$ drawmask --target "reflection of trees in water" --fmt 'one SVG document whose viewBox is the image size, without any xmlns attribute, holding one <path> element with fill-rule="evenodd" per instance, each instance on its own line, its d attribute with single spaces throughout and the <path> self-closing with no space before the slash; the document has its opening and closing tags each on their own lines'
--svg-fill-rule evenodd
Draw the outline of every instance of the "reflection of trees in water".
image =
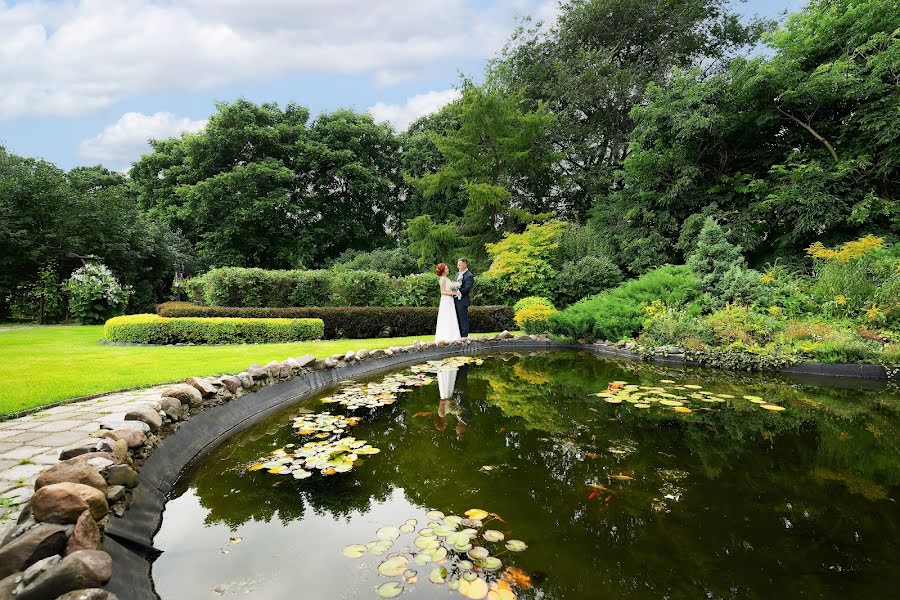
<svg viewBox="0 0 900 600">
<path fill-rule="evenodd" d="M 501 514 L 510 529 L 530 543 L 530 550 L 516 559 L 521 567 L 544 570 L 553 564 L 553 588 L 561 596 L 580 593 L 585 568 L 592 569 L 591 584 L 626 596 L 646 588 L 648 573 L 653 573 L 655 591 L 676 597 L 719 596 L 733 589 L 778 592 L 792 570 L 808 572 L 812 563 L 856 570 L 877 567 L 876 555 L 897 556 L 885 545 L 898 538 L 898 510 L 871 490 L 895 487 L 900 477 L 896 398 L 888 392 L 853 392 L 794 386 L 751 387 L 720 376 L 714 382 L 698 382 L 719 393 L 752 393 L 788 402 L 790 410 L 775 414 L 739 402 L 735 408 L 676 417 L 659 410 L 640 412 L 606 404 L 590 395 L 614 380 L 656 385 L 660 378 L 687 380 L 667 369 L 664 376 L 642 364 L 624 369 L 604 361 L 555 355 L 511 357 L 469 369 L 467 377 L 457 377 L 455 395 L 471 416 L 465 435 L 435 429 L 433 418 L 412 415 L 438 410 L 437 385 L 418 389 L 393 405 L 381 408 L 352 434 L 383 450 L 349 474 L 301 481 L 240 469 L 264 453 L 294 440 L 286 418 L 254 429 L 212 455 L 193 484 L 210 521 L 236 527 L 249 520 L 290 522 L 310 511 L 340 519 L 388 498 L 399 487 L 412 504 L 458 513 L 475 506 Z M 596 482 L 613 490 L 588 501 L 587 482 Z M 864 549 L 851 537 L 854 530 L 869 535 Z M 616 482 L 608 476 L 625 473 L 636 477 L 634 482 Z M 824 580 L 805 581 L 813 596 Z M 780 562 L 779 572 L 769 574 L 775 555 Z M 720 561 L 740 564 L 740 568 L 719 568 Z M 624 455 L 611 452 L 610 447 L 626 448 Z M 801 402 L 812 397 L 816 405 Z"/>
</svg>

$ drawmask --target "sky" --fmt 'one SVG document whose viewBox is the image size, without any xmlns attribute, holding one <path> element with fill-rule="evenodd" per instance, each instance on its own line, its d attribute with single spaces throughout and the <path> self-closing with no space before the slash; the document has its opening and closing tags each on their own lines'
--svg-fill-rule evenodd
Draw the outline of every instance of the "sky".
<svg viewBox="0 0 900 600">
<path fill-rule="evenodd" d="M 309 107 L 313 116 L 340 108 L 368 111 L 379 121 L 387 121 L 401 131 L 415 118 L 435 111 L 455 98 L 460 73 L 479 78 L 488 59 L 496 54 L 524 15 L 552 24 L 557 12 L 557 0 L 0 0 L 0 145 L 17 154 L 47 159 L 64 168 L 100 164 L 121 171 L 148 149 L 147 139 L 170 137 L 202 128 L 218 102 L 244 98 L 257 102 L 298 103 Z M 784 10 L 798 10 L 804 0 L 749 0 L 735 6 L 742 14 L 778 18 Z"/>
</svg>

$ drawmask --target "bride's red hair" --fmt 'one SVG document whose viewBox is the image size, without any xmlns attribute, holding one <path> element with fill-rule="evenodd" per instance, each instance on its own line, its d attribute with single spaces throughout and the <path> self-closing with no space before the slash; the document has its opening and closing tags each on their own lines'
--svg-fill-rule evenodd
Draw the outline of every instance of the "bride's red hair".
<svg viewBox="0 0 900 600">
<path fill-rule="evenodd" d="M 440 276 L 446 272 L 448 272 L 448 268 L 446 264 L 444 263 L 440 263 L 436 266 L 435 273 L 438 276 Z"/>
</svg>

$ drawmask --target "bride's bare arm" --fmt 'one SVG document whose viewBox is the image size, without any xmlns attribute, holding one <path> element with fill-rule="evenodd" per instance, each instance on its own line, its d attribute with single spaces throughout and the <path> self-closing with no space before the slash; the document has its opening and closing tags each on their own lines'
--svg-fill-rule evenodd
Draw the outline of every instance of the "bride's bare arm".
<svg viewBox="0 0 900 600">
<path fill-rule="evenodd" d="M 440 281 L 440 285 L 441 295 L 450 296 L 455 296 L 456 292 L 452 291 L 448 291 L 446 287 L 448 280 L 446 277 L 442 277 Z"/>
</svg>

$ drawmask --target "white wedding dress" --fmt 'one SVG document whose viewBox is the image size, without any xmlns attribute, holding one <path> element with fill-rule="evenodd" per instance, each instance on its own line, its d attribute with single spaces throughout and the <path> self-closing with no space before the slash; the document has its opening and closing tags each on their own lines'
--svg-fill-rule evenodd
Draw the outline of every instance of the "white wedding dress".
<svg viewBox="0 0 900 600">
<path fill-rule="evenodd" d="M 458 340 L 461 336 L 453 297 L 441 294 L 435 337 L 435 342 L 446 342 Z M 440 280 L 440 286 L 442 292 L 448 289 L 449 280 L 446 276 L 442 276 Z"/>
</svg>

